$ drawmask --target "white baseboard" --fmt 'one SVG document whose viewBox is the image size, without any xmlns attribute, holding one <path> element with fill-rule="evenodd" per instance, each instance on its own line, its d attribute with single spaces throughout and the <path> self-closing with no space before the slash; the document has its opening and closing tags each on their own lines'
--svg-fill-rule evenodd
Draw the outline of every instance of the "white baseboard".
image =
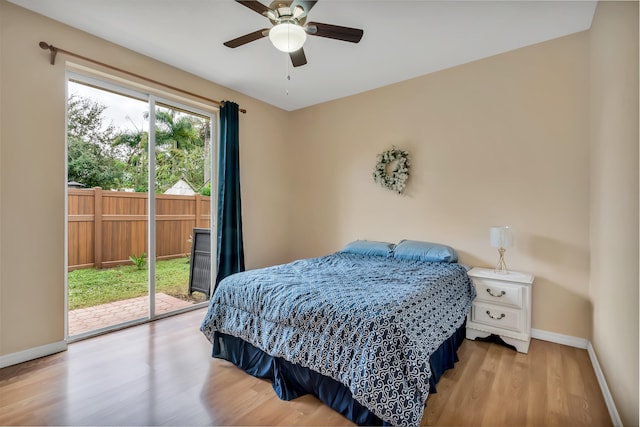
<svg viewBox="0 0 640 427">
<path fill-rule="evenodd" d="M 622 427 L 622 423 L 614 401 L 596 356 L 594 348 L 589 340 L 541 330 L 531 329 L 531 337 L 537 339 L 587 350 L 595 374 L 612 422 L 615 427 Z"/>
<path fill-rule="evenodd" d="M 531 337 L 533 338 L 569 346 L 584 349 L 588 349 L 589 342 L 587 339 L 579 338 L 547 331 L 535 329 L 531 329 Z"/>
<path fill-rule="evenodd" d="M 623 425 L 620 417 L 607 384 L 602 370 L 600 366 L 594 349 L 590 342 L 589 342 L 587 350 L 599 385 L 601 390 L 614 427 L 622 427 Z"/>
<path fill-rule="evenodd" d="M 49 344 L 1 356 L 0 357 L 0 368 L 18 364 L 21 363 L 67 350 L 67 345 L 66 341 L 60 341 Z"/>
</svg>

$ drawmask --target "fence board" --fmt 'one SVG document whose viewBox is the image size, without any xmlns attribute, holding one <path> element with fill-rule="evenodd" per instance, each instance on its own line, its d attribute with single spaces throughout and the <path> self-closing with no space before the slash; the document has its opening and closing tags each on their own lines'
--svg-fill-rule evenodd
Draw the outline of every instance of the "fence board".
<svg viewBox="0 0 640 427">
<path fill-rule="evenodd" d="M 94 267 L 101 268 L 130 263 L 129 255 L 147 253 L 147 209 L 148 197 L 146 193 L 136 193 L 109 191 L 97 188 L 93 189 L 68 189 L 68 270 Z M 190 253 L 190 238 L 194 228 L 206 228 L 210 226 L 210 197 L 198 195 L 188 196 L 156 194 L 156 258 L 168 259 L 184 256 Z"/>
</svg>

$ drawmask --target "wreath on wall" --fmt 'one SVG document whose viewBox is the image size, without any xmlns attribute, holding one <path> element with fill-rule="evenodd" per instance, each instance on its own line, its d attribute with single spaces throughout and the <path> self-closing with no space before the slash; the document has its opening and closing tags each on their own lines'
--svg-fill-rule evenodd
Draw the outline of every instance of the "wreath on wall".
<svg viewBox="0 0 640 427">
<path fill-rule="evenodd" d="M 409 165 L 408 152 L 397 148 L 394 145 L 393 148 L 382 153 L 377 156 L 377 163 L 373 175 L 374 181 L 382 186 L 395 192 L 401 194 L 406 187 L 406 183 L 409 177 Z"/>
</svg>

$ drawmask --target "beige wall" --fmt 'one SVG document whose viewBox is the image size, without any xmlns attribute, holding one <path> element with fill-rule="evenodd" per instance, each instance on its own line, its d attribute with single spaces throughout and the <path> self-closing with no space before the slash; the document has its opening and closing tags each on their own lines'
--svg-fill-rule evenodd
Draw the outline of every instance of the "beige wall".
<svg viewBox="0 0 640 427">
<path fill-rule="evenodd" d="M 591 267 L 591 293 L 593 304 L 593 345 L 624 425 L 629 426 L 638 425 L 638 343 L 638 296 L 638 205 L 639 201 L 638 170 L 638 77 L 638 2 L 600 2 L 597 8 L 590 33 L 591 75 L 591 191 L 590 195 Z"/>
<path fill-rule="evenodd" d="M 489 246 L 489 226 L 508 225 L 514 227 L 516 246 L 505 253 L 509 268 L 534 273 L 532 322 L 534 328 L 589 339 L 592 327 L 591 308 L 588 295 L 589 277 L 588 36 L 585 32 L 496 56 L 351 97 L 292 112 L 292 130 L 297 137 L 290 143 L 295 171 L 293 258 L 313 256 L 336 250 L 353 239 L 376 239 L 396 242 L 404 238 L 442 242 L 456 247 L 463 262 L 476 266 L 495 266 L 498 252 Z M 409 151 L 412 167 L 406 194 L 400 196 L 375 184 L 371 178 L 377 154 L 394 145 Z"/>
<path fill-rule="evenodd" d="M 64 270 L 65 130 L 65 55 L 59 54 L 55 67 L 50 65 L 48 53 L 37 46 L 43 40 L 60 47 L 214 99 L 231 99 L 249 111 L 240 117 L 241 157 L 246 262 L 249 269 L 285 261 L 288 236 L 287 226 L 288 182 L 285 154 L 287 136 L 280 124 L 288 118 L 286 112 L 137 54 L 0 0 L 0 94 L 0 228 L 2 234 L 0 252 L 0 356 L 59 341 L 64 339 Z"/>
</svg>

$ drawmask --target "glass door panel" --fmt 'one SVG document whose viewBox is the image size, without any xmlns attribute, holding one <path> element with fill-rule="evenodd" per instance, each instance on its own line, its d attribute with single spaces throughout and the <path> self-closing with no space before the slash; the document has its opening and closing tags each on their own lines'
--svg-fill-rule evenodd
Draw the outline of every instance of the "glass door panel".
<svg viewBox="0 0 640 427">
<path fill-rule="evenodd" d="M 68 335 L 73 338 L 149 317 L 149 304 L 147 253 L 148 230 L 147 158 L 148 124 L 146 120 L 148 109 L 148 100 L 98 87 L 89 80 L 68 79 L 67 148 L 67 176 L 68 180 L 67 203 Z"/>
<path fill-rule="evenodd" d="M 183 107 L 159 103 L 156 108 L 155 147 L 155 238 L 156 254 L 155 277 L 155 314 L 160 315 L 187 308 L 199 303 L 206 303 L 209 298 L 209 289 L 196 288 L 190 287 L 190 274 L 192 261 L 192 246 L 197 233 L 198 243 L 198 261 L 202 262 L 202 249 L 210 251 L 210 241 L 202 248 L 202 232 L 210 233 L 211 221 L 211 199 L 210 195 L 212 162 L 211 156 L 212 136 L 212 117 Z"/>
</svg>

